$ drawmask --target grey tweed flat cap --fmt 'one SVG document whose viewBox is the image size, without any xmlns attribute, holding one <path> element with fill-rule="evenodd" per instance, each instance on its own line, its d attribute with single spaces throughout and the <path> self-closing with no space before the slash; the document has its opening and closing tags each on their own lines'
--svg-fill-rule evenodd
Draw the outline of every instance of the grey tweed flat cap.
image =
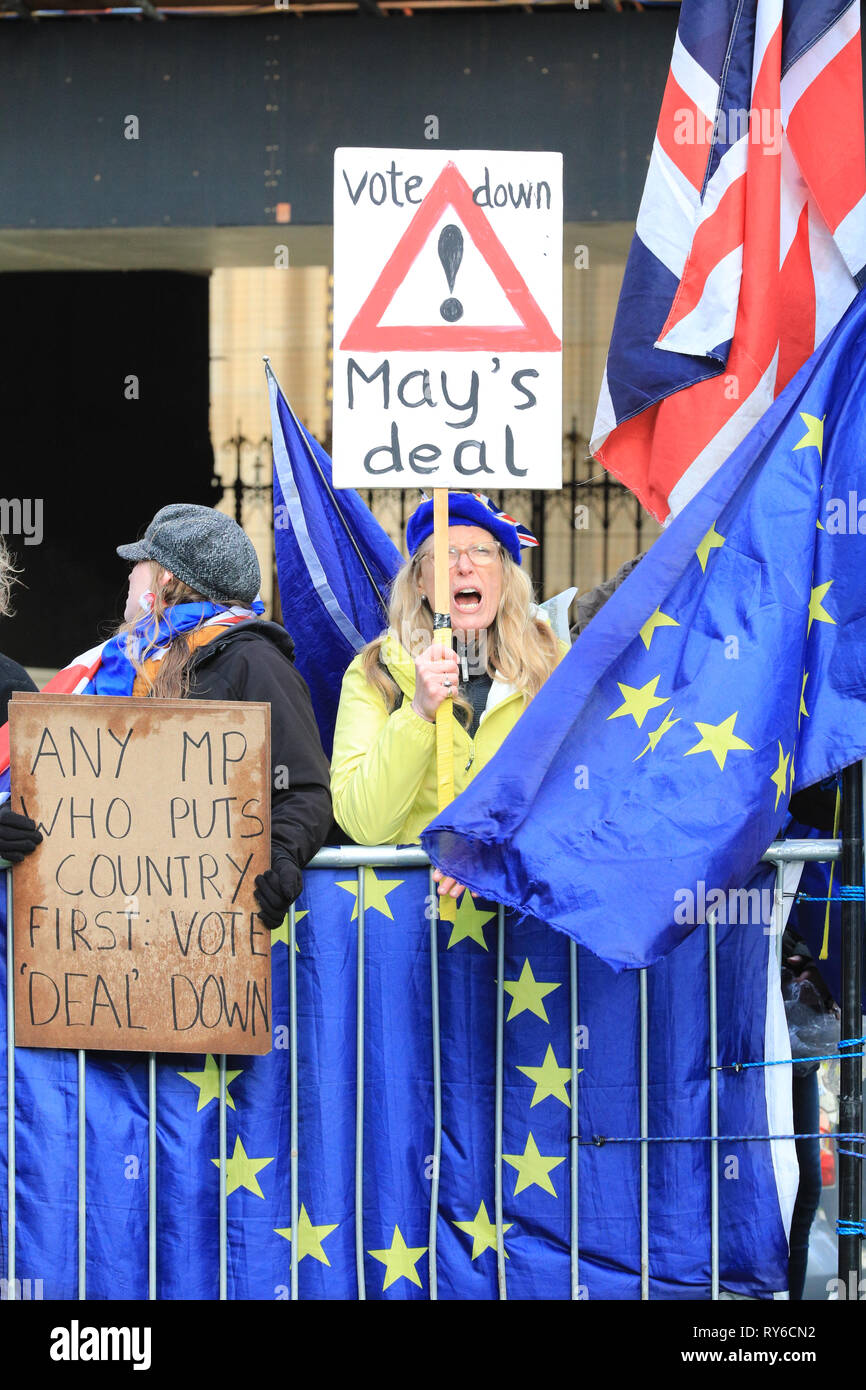
<svg viewBox="0 0 866 1390">
<path fill-rule="evenodd" d="M 255 549 L 243 530 L 230 516 L 211 508 L 194 504 L 171 504 L 162 508 L 149 524 L 142 539 L 116 547 L 117 554 L 128 561 L 154 560 L 206 598 L 219 603 L 238 601 L 248 604 L 256 597 L 260 586 L 260 571 Z"/>
</svg>

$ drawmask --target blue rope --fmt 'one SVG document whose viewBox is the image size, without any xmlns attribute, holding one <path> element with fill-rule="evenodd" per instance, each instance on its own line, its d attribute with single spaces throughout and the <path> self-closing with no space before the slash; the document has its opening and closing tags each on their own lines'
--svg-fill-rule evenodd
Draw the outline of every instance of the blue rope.
<svg viewBox="0 0 866 1390">
<path fill-rule="evenodd" d="M 709 1142 L 718 1143 L 764 1142 L 809 1139 L 824 1139 L 866 1142 L 866 1133 L 840 1133 L 830 1134 L 820 1133 L 760 1135 L 684 1136 L 663 1136 L 629 1137 L 595 1135 L 590 1140 L 573 1136 L 572 1141 L 581 1145 L 602 1147 L 606 1144 L 659 1142 L 668 1143 Z"/>
<path fill-rule="evenodd" d="M 837 1154 L 862 1159 L 866 1158 L 866 1154 L 860 1153 L 852 1150 L 842 1149 L 837 1149 Z"/>
<path fill-rule="evenodd" d="M 841 1236 L 857 1236 L 866 1237 L 866 1222 L 862 1221 L 857 1221 L 837 1220 L 836 1225 L 837 1234 Z"/>
<path fill-rule="evenodd" d="M 805 1062 L 840 1059 L 851 1054 L 826 1054 L 821 1056 L 809 1056 L 786 1059 L 778 1059 L 760 1062 L 750 1062 L 718 1065 L 715 1069 L 720 1070 L 729 1069 L 738 1072 L 745 1069 L 783 1065 L 792 1065 L 796 1062 L 804 1061 Z"/>
<path fill-rule="evenodd" d="M 792 1065 L 797 1062 L 807 1061 L 840 1060 L 850 1059 L 854 1054 L 849 1051 L 845 1053 L 829 1054 L 818 1056 L 793 1057 L 789 1059 L 779 1059 L 757 1062 L 739 1062 L 732 1064 L 720 1064 L 710 1069 L 723 1070 L 729 1069 L 737 1072 L 749 1068 L 773 1066 L 778 1065 Z M 866 1042 L 866 1037 L 840 1040 L 838 1047 L 843 1048 L 851 1048 L 860 1046 Z"/>
<path fill-rule="evenodd" d="M 864 901 L 864 887 L 860 885 L 840 885 L 839 895 L 828 894 L 820 895 L 811 895 L 801 891 L 796 894 L 796 901 L 830 902 L 847 901 Z"/>
</svg>

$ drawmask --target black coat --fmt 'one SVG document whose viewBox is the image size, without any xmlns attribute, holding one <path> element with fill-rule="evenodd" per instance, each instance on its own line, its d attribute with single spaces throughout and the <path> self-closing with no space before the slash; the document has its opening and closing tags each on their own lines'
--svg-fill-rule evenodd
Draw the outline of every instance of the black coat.
<svg viewBox="0 0 866 1390">
<path fill-rule="evenodd" d="M 36 691 L 37 687 L 24 669 L 20 665 L 9 658 L 0 654 L 0 727 L 8 721 L 8 706 L 11 695 L 17 691 Z"/>
<path fill-rule="evenodd" d="M 256 620 L 240 624 L 196 650 L 191 664 L 190 699 L 245 700 L 271 704 L 271 863 L 274 868 L 282 857 L 302 869 L 324 843 L 332 823 L 328 762 L 323 752 L 307 685 L 294 666 L 294 643 L 283 627 L 268 621 Z"/>
</svg>

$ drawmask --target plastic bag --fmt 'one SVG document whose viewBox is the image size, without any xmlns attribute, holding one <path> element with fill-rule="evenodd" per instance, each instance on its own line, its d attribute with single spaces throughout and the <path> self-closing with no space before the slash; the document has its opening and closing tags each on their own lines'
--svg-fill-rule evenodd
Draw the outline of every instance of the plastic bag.
<svg viewBox="0 0 866 1390">
<path fill-rule="evenodd" d="M 790 970 L 783 968 L 781 974 L 782 990 L 793 1058 L 806 1060 L 838 1053 L 840 1034 L 840 1015 L 837 1007 L 831 1004 L 807 976 L 796 977 Z"/>
</svg>

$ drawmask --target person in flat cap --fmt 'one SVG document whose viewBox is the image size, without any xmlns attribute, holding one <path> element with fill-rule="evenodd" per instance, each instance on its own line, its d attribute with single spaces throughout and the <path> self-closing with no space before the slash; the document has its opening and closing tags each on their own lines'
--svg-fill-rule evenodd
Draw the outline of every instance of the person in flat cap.
<svg viewBox="0 0 866 1390">
<path fill-rule="evenodd" d="M 323 844 L 332 824 L 328 766 L 321 744 L 306 683 L 294 667 L 293 642 L 283 627 L 263 619 L 264 606 L 257 597 L 261 577 L 255 549 L 233 518 L 206 506 L 173 503 L 158 511 L 140 539 L 117 547 L 117 554 L 132 564 L 123 623 L 103 648 L 91 685 L 91 693 L 159 698 L 266 701 L 271 707 L 271 866 L 256 879 L 255 893 L 265 925 L 277 928 L 302 888 L 301 870 Z"/>
<path fill-rule="evenodd" d="M 492 756 L 568 649 L 554 634 L 544 614 L 534 605 L 531 581 L 521 567 L 521 549 L 537 543 L 532 534 L 481 494 L 452 492 L 448 498 L 450 611 L 454 649 L 434 642 L 433 502 L 425 500 L 411 516 L 407 529 L 408 560 L 396 574 L 390 593 L 389 629 L 364 648 L 349 666 L 342 683 L 331 767 L 331 783 L 335 820 L 358 844 L 413 843 L 438 811 L 435 721 L 437 708 L 445 699 L 452 702 L 455 794 L 459 794 Z M 436 871 L 441 891 L 458 897 L 463 887 Z"/>
</svg>

